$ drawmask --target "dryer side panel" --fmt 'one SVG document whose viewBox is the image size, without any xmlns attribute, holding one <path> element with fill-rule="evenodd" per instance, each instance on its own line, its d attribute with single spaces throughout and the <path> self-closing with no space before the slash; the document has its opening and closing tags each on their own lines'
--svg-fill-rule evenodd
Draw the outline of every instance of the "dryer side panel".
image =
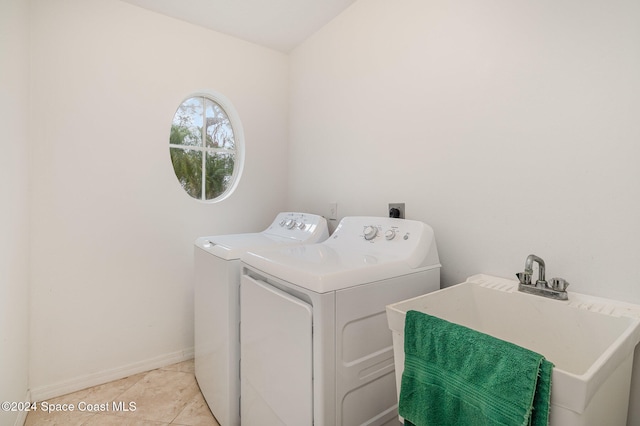
<svg viewBox="0 0 640 426">
<path fill-rule="evenodd" d="M 339 291 L 336 295 L 336 334 L 337 368 L 336 398 L 338 425 L 345 425 L 365 424 L 374 426 L 387 425 L 398 425 L 397 400 L 392 334 L 387 325 L 386 312 L 386 305 L 439 289 L 439 270 L 431 270 L 376 282 Z"/>
</svg>

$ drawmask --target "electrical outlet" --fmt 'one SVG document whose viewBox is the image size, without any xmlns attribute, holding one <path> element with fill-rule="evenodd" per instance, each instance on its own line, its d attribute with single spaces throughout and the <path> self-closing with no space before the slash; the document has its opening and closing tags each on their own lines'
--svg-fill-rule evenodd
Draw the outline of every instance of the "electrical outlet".
<svg viewBox="0 0 640 426">
<path fill-rule="evenodd" d="M 328 219 L 331 220 L 337 220 L 337 203 L 335 202 L 331 203 L 329 203 L 329 208 Z"/>
<path fill-rule="evenodd" d="M 406 218 L 405 217 L 405 203 L 389 203 L 389 208 L 388 213 L 389 217 L 398 217 L 402 219 Z M 397 209 L 398 212 L 393 211 L 399 216 L 393 216 L 392 211 L 392 209 Z"/>
</svg>

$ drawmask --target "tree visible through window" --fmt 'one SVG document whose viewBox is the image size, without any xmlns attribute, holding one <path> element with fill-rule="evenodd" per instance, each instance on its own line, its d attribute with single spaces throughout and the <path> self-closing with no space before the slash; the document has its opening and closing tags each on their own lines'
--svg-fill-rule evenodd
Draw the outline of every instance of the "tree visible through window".
<svg viewBox="0 0 640 426">
<path fill-rule="evenodd" d="M 182 187 L 191 197 L 202 200 L 215 200 L 231 190 L 236 178 L 237 146 L 234 129 L 227 113 L 220 104 L 206 96 L 195 96 L 187 99 L 178 107 L 172 122 L 170 137 L 170 154 L 175 173 Z"/>
</svg>

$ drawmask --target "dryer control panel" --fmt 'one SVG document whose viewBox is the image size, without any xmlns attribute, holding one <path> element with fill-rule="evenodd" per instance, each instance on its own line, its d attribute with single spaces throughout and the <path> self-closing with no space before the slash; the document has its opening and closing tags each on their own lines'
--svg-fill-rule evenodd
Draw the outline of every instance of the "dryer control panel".
<svg viewBox="0 0 640 426">
<path fill-rule="evenodd" d="M 333 234 L 325 243 L 337 248 L 358 251 L 366 250 L 377 255 L 390 256 L 397 259 L 405 258 L 409 263 L 423 264 L 425 258 L 430 258 L 430 262 L 438 263 L 434 233 L 431 227 L 423 222 L 396 218 L 380 217 L 344 217 Z"/>
<path fill-rule="evenodd" d="M 365 240 L 369 241 L 373 241 L 376 237 L 383 238 L 388 241 L 390 241 L 397 237 L 399 233 L 399 227 L 394 225 L 390 225 L 385 228 L 384 226 L 376 225 L 365 225 L 363 232 L 363 236 Z M 408 240 L 410 237 L 410 232 L 406 231 L 401 237 L 405 240 Z"/>
<path fill-rule="evenodd" d="M 358 239 L 373 243 L 384 241 L 404 240 L 417 239 L 424 237 L 430 238 L 433 235 L 429 235 L 430 227 L 422 222 L 395 218 L 361 217 L 346 217 L 341 222 L 335 232 L 333 238 L 353 239 L 354 235 Z"/>
</svg>

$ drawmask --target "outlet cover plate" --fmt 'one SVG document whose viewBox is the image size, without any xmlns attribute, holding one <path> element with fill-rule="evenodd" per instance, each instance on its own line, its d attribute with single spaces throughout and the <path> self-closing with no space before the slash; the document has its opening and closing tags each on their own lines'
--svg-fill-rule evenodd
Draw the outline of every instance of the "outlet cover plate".
<svg viewBox="0 0 640 426">
<path fill-rule="evenodd" d="M 389 207 L 388 211 L 389 211 L 393 208 L 395 208 L 399 210 L 400 212 L 400 218 L 404 219 L 405 217 L 405 203 L 389 203 Z"/>
<path fill-rule="evenodd" d="M 337 220 L 337 203 L 335 202 L 331 202 L 333 203 L 329 203 L 329 208 L 328 217 L 326 217 L 330 220 Z"/>
</svg>

